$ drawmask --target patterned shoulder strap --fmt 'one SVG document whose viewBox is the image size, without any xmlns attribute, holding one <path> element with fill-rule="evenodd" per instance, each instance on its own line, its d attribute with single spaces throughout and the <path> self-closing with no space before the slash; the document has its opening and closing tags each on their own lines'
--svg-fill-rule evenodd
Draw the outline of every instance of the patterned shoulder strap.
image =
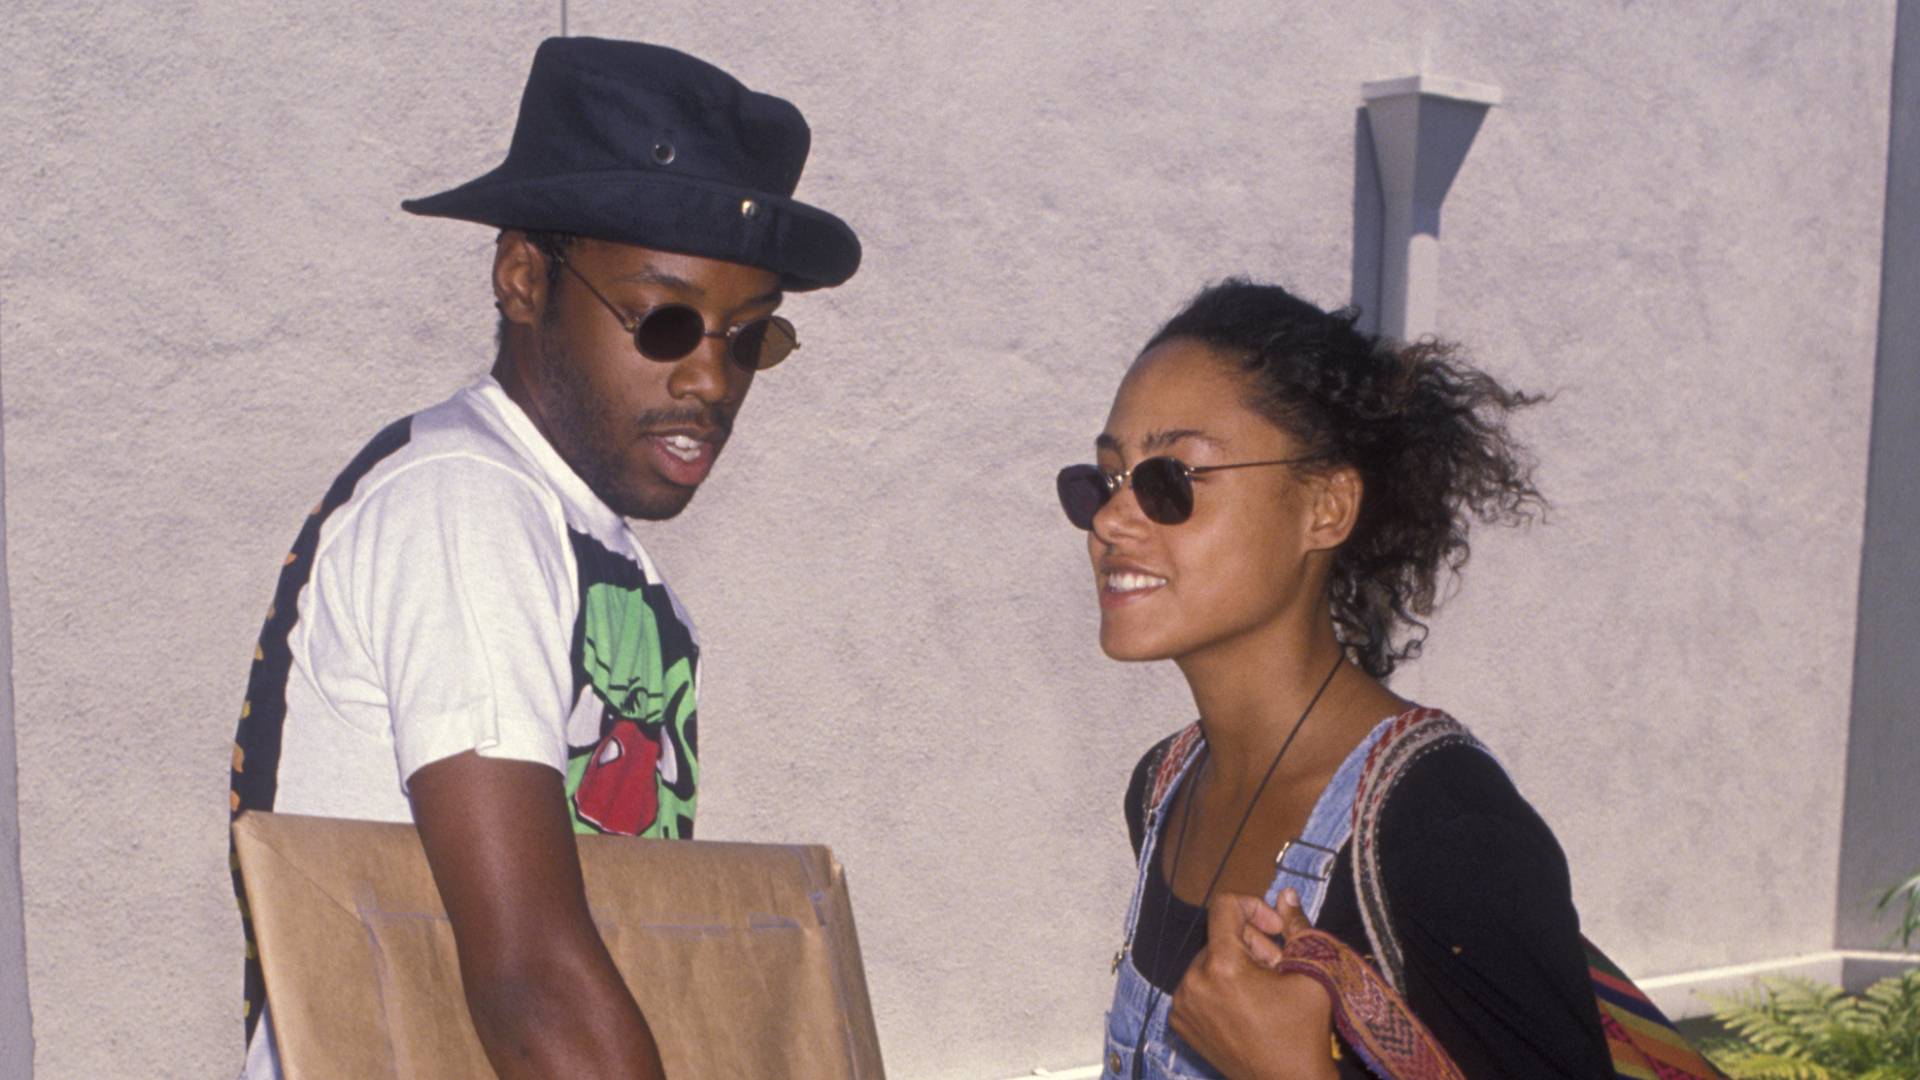
<svg viewBox="0 0 1920 1080">
<path fill-rule="evenodd" d="M 1355 797 L 1352 842 L 1356 894 L 1368 940 L 1385 979 L 1396 992 L 1405 993 L 1402 950 L 1388 911 L 1379 856 L 1378 833 L 1382 810 L 1393 787 L 1414 763 L 1433 751 L 1447 746 L 1464 744 L 1486 749 L 1462 724 L 1441 710 L 1419 707 L 1404 714 L 1381 736 L 1368 757 Z"/>
<path fill-rule="evenodd" d="M 1202 729 L 1196 721 L 1172 737 L 1165 745 L 1153 767 L 1150 782 L 1147 786 L 1143 820 L 1149 820 L 1152 814 L 1164 801 L 1175 781 L 1182 773 L 1202 745 Z"/>
<path fill-rule="evenodd" d="M 1377 841 L 1381 812 L 1393 787 L 1416 761 L 1435 750 L 1456 744 L 1487 750 L 1462 724 L 1439 710 L 1419 709 L 1402 716 L 1379 740 L 1368 759 L 1355 798 L 1353 836 L 1355 885 L 1366 933 L 1383 976 L 1394 992 L 1405 994 L 1402 948 L 1393 928 L 1384 893 Z M 1595 946 L 1583 938 L 1600 1021 L 1616 1075 L 1621 1078 L 1660 1078 L 1664 1080 L 1725 1080 L 1725 1075 L 1693 1047 L 1635 984 Z"/>
<path fill-rule="evenodd" d="M 1334 937 L 1316 929 L 1287 937 L 1277 972 L 1305 974 L 1323 986 L 1332 1002 L 1334 1027 L 1374 1075 L 1395 1080 L 1465 1080 L 1464 1074 L 1401 998 L 1357 953 Z"/>
</svg>

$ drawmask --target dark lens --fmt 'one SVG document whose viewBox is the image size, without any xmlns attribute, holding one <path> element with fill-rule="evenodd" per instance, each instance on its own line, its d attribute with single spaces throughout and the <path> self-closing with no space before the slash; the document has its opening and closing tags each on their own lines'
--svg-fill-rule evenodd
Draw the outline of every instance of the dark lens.
<svg viewBox="0 0 1920 1080">
<path fill-rule="evenodd" d="M 729 354 L 737 364 L 750 369 L 763 370 L 779 363 L 797 347 L 797 337 L 790 322 L 778 315 L 753 320 L 739 327 L 732 335 Z"/>
<path fill-rule="evenodd" d="M 1106 502 L 1110 494 L 1104 477 L 1096 466 L 1083 464 L 1065 467 L 1058 474 L 1056 484 L 1060 503 L 1070 522 L 1079 529 L 1090 530 L 1095 515 Z"/>
<path fill-rule="evenodd" d="M 1190 480 L 1184 465 L 1176 459 L 1162 456 L 1145 459 L 1134 466 L 1131 476 L 1132 488 L 1143 513 L 1152 521 L 1165 525 L 1177 525 L 1189 519 L 1193 508 L 1193 494 Z"/>
<path fill-rule="evenodd" d="M 705 332 L 704 320 L 698 311 L 691 306 L 680 304 L 669 304 L 652 309 L 642 319 L 635 330 L 635 341 L 640 352 L 649 359 L 660 361 L 675 361 L 687 356 L 698 346 Z"/>
</svg>

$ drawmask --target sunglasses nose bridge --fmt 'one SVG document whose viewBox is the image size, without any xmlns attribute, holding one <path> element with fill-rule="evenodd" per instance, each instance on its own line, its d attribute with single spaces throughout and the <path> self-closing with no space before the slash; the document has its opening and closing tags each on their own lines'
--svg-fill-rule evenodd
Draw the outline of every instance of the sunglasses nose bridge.
<svg viewBox="0 0 1920 1080">
<path fill-rule="evenodd" d="M 730 354 L 728 343 L 723 340 L 716 344 L 706 339 L 712 336 L 703 334 L 695 347 L 680 357 L 671 361 L 667 381 L 668 393 L 676 399 L 691 399 L 707 405 L 719 404 L 733 394 L 743 376 Z"/>
<path fill-rule="evenodd" d="M 1108 485 L 1108 497 L 1094 510 L 1088 530 L 1103 539 L 1134 533 L 1153 520 L 1140 501 L 1138 490 L 1131 483 L 1132 469 L 1115 474 L 1102 474 Z"/>
</svg>

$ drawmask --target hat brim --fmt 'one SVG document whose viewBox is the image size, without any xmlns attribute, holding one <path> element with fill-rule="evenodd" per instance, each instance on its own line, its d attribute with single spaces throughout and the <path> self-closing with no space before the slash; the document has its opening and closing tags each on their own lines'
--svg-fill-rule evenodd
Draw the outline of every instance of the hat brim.
<svg viewBox="0 0 1920 1080">
<path fill-rule="evenodd" d="M 401 208 L 417 215 L 453 218 L 504 228 L 572 233 L 617 242 L 738 263 L 773 271 L 787 291 L 804 291 L 843 284 L 859 268 L 862 247 L 852 229 L 838 217 L 793 199 L 681 175 L 625 171 L 530 177 L 502 176 L 497 170 L 454 189 L 428 197 L 402 201 Z"/>
</svg>

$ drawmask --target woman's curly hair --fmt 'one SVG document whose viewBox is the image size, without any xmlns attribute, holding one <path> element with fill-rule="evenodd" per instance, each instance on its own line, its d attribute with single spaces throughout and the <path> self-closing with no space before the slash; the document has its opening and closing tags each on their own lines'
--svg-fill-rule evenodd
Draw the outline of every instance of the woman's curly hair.
<svg viewBox="0 0 1920 1080">
<path fill-rule="evenodd" d="M 1235 278 L 1207 287 L 1153 336 L 1146 349 L 1174 338 L 1204 343 L 1250 375 L 1249 405 L 1299 442 L 1310 466 L 1356 468 L 1363 483 L 1362 507 L 1348 540 L 1334 553 L 1328 586 L 1335 631 L 1354 663 L 1376 678 L 1387 678 L 1400 662 L 1418 657 L 1444 572 L 1455 575 L 1468 561 L 1470 522 L 1519 524 L 1531 521 L 1547 504 L 1532 482 L 1533 461 L 1509 433 L 1506 422 L 1513 411 L 1546 399 L 1507 388 L 1465 362 L 1454 345 L 1429 340 L 1402 347 L 1355 329 L 1355 309 L 1326 312 L 1280 288 Z"/>
</svg>

